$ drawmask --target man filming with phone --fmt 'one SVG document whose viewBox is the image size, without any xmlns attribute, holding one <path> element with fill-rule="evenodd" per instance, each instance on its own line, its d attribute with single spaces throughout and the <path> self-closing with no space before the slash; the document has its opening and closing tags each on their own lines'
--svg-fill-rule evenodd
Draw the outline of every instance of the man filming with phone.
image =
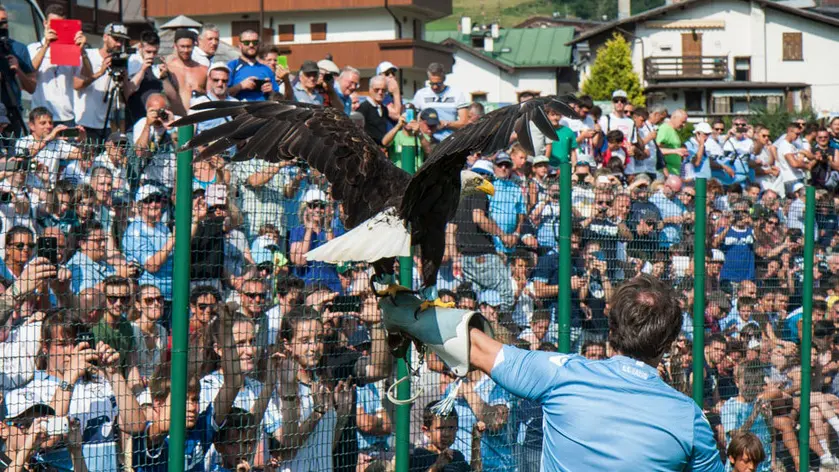
<svg viewBox="0 0 839 472">
<path fill-rule="evenodd" d="M 172 110 L 178 115 L 185 116 L 187 103 L 182 102 L 165 61 L 158 54 L 160 47 L 160 37 L 154 31 L 148 31 L 141 34 L 141 41 L 136 54 L 129 59 L 128 68 L 128 75 L 130 79 L 125 89 L 127 107 L 126 130 L 146 116 L 146 103 L 152 94 L 163 94 L 168 101 Z"/>
<path fill-rule="evenodd" d="M 231 61 L 227 64 L 231 72 L 229 84 L 230 88 L 229 93 L 240 101 L 264 101 L 271 92 L 279 92 L 279 86 L 275 79 L 275 74 L 270 68 L 257 60 L 257 53 L 260 41 L 257 32 L 252 30 L 246 30 L 241 33 L 239 48 L 241 53 L 240 57 Z"/>
</svg>

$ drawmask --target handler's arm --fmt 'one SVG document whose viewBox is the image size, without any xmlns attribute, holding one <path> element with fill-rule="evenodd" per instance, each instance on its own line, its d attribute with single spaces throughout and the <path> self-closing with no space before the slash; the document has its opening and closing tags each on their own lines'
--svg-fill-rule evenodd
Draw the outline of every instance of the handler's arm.
<svg viewBox="0 0 839 472">
<path fill-rule="evenodd" d="M 470 361 L 472 366 L 490 375 L 496 359 L 503 346 L 503 344 L 488 336 L 478 329 L 474 328 L 470 331 L 471 340 Z"/>
<path fill-rule="evenodd" d="M 503 344 L 493 339 L 477 329 L 473 329 L 469 332 L 471 337 L 470 360 L 472 366 L 490 375 L 493 380 L 503 388 L 517 396 L 536 401 L 541 401 L 546 394 L 560 385 L 566 362 L 576 356 L 545 352 L 524 350 Z M 539 373 L 530 375 L 526 373 Z"/>
</svg>

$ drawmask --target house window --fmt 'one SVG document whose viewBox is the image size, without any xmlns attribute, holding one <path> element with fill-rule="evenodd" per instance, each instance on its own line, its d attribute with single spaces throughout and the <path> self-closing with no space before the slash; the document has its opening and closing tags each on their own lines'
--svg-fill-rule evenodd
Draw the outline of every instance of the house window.
<svg viewBox="0 0 839 472">
<path fill-rule="evenodd" d="M 734 57 L 734 64 L 735 68 L 734 79 L 737 81 L 750 81 L 750 57 Z"/>
<path fill-rule="evenodd" d="M 481 91 L 471 92 L 471 101 L 473 102 L 477 102 L 486 103 L 488 94 L 489 93 Z"/>
<path fill-rule="evenodd" d="M 795 33 L 783 33 L 783 61 L 803 61 L 803 50 L 802 33 L 799 32 Z"/>
<path fill-rule="evenodd" d="M 727 115 L 731 113 L 731 105 L 729 97 L 713 97 L 712 102 L 712 115 Z"/>
<path fill-rule="evenodd" d="M 471 44 L 473 48 L 482 49 L 483 49 L 484 45 L 484 37 L 482 36 L 473 36 L 471 39 Z"/>
<path fill-rule="evenodd" d="M 280 24 L 278 27 L 279 42 L 293 42 L 295 33 L 295 24 Z"/>
<path fill-rule="evenodd" d="M 685 109 L 688 111 L 703 111 L 703 106 L 702 101 L 703 93 L 700 91 L 685 91 Z"/>
<path fill-rule="evenodd" d="M 310 23 L 311 39 L 314 41 L 325 41 L 326 39 L 327 26 L 326 23 Z"/>
</svg>

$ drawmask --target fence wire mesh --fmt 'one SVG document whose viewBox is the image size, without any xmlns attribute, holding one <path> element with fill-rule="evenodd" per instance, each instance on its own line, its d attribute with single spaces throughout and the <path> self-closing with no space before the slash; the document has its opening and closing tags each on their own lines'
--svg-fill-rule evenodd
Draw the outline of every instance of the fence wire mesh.
<svg viewBox="0 0 839 472">
<path fill-rule="evenodd" d="M 169 409 L 186 408 L 185 470 L 374 471 L 394 469 L 396 407 L 385 397 L 396 373 L 370 279 L 373 270 L 364 263 L 327 264 L 307 261 L 304 253 L 344 233 L 341 205 L 332 199 L 329 185 L 317 171 L 296 163 L 230 162 L 222 155 L 193 161 L 189 313 L 172 313 L 176 129 L 155 138 L 115 136 L 103 145 L 24 139 L 4 141 L 0 172 L 2 318 L 1 369 L 4 458 L 14 470 L 162 471 L 168 467 Z M 491 323 L 499 341 L 532 350 L 558 350 L 558 268 L 571 264 L 571 348 L 589 359 L 605 360 L 615 354 L 608 345 L 610 295 L 625 281 L 643 272 L 669 281 L 680 294 L 684 318 L 682 333 L 658 369 L 663 379 L 686 396 L 702 381 L 705 411 L 722 453 L 735 430 L 751 430 L 761 438 L 768 458 L 762 470 L 794 470 L 833 465 L 839 429 L 839 337 L 839 263 L 835 193 L 817 191 L 816 264 L 814 272 L 812 392 L 802 392 L 799 350 L 802 333 L 804 208 L 803 190 L 786 199 L 753 185 L 724 187 L 709 181 L 705 265 L 705 366 L 699 380 L 692 370 L 694 253 L 696 189 L 692 183 L 631 177 L 577 163 L 573 176 L 572 260 L 558 259 L 560 183 L 547 163 L 524 164 L 524 152 L 514 147 L 509 158 L 489 160 L 495 174 L 495 195 L 466 198 L 448 228 L 446 252 L 438 281 L 439 296 L 463 309 L 480 311 Z M 436 417 L 429 408 L 446 394 L 456 378 L 438 357 L 412 354 L 411 365 L 420 370 L 413 387 L 423 391 L 411 410 L 409 470 L 540 471 L 543 412 L 538 404 L 517 398 L 477 371 L 469 374 L 450 416 Z M 171 404 L 170 350 L 172 317 L 189 317 L 189 361 L 186 405 Z M 811 398 L 809 444 L 798 444 L 800 395 Z M 414 287 L 420 286 L 421 261 L 413 263 Z M 798 464 L 801 447 L 811 451 L 810 464 Z"/>
</svg>

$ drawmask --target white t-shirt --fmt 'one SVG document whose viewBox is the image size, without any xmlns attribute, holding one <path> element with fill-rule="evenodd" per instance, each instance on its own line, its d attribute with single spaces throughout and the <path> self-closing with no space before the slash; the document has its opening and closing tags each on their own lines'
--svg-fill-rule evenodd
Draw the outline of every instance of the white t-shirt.
<svg viewBox="0 0 839 472">
<path fill-rule="evenodd" d="M 754 146 L 753 140 L 747 137 L 742 138 L 744 139 L 738 139 L 734 137 L 727 140 L 723 146 L 723 152 L 735 152 L 739 156 L 750 155 Z"/>
<path fill-rule="evenodd" d="M 95 379 L 91 381 L 80 381 L 75 384 L 67 415 L 79 420 L 83 438 L 82 451 L 89 472 L 116 472 L 120 469 L 117 458 L 118 454 L 115 432 L 116 428 L 116 421 L 119 412 L 115 396 L 110 383 L 103 379 Z M 24 387 L 27 397 L 32 396 L 39 402 L 50 404 L 59 388 L 60 380 L 50 376 L 43 371 L 37 371 L 33 380 Z"/>
<path fill-rule="evenodd" d="M 53 65 L 51 61 L 51 52 L 48 47 L 40 67 L 36 72 L 36 89 L 32 96 L 32 107 L 45 107 L 52 113 L 54 121 L 66 121 L 73 120 L 75 116 L 74 106 L 73 83 L 74 77 L 80 74 L 81 67 Z M 42 45 L 40 41 L 28 45 L 30 58 L 34 58 Z"/>
<path fill-rule="evenodd" d="M 215 399 L 223 385 L 223 375 L 221 371 L 215 371 L 201 378 L 200 383 L 201 387 L 199 401 L 199 407 L 202 412 L 209 407 Z M 251 411 L 258 398 L 262 391 L 263 383 L 250 377 L 246 376 L 244 385 L 237 395 L 233 406 L 249 411 Z M 269 403 L 263 419 L 263 430 L 268 434 L 273 434 L 276 430 L 280 428 L 282 421 L 279 406 L 279 400 L 276 396 L 276 394 L 272 394 L 272 398 Z"/>
<path fill-rule="evenodd" d="M 591 114 L 582 119 L 575 119 L 564 117 L 560 122 L 560 124 L 569 128 L 579 137 L 580 132 L 586 130 L 594 129 L 595 124 Z M 594 155 L 592 143 L 592 139 L 587 139 L 580 143 L 579 142 L 578 152 L 579 154 Z"/>
<path fill-rule="evenodd" d="M 328 472 L 333 471 L 332 454 L 334 439 L 334 429 L 337 423 L 337 416 L 334 409 L 330 408 L 328 412 L 319 420 L 317 426 L 297 452 L 293 459 L 283 462 L 279 469 L 283 471 L 296 472 L 307 472 L 311 471 Z M 310 386 L 300 382 L 299 386 L 300 408 L 300 422 L 305 421 L 313 412 L 313 404 Z"/>
<path fill-rule="evenodd" d="M 47 143 L 35 156 L 36 160 L 47 167 L 51 183 L 54 185 L 58 178 L 58 173 L 60 161 L 67 158 L 76 148 L 63 139 L 55 139 Z M 31 134 L 18 140 L 16 144 L 16 152 L 25 155 L 29 155 L 29 148 L 37 141 Z"/>
<path fill-rule="evenodd" d="M 632 156 L 629 157 L 628 163 L 625 168 L 625 174 L 630 175 L 644 173 L 656 173 L 656 154 L 655 140 L 651 139 L 644 148 L 648 153 L 647 159 L 637 160 Z M 648 122 L 644 126 L 637 131 L 639 140 L 644 139 L 655 130 Z"/>
<path fill-rule="evenodd" d="M 785 139 L 781 139 L 777 146 L 777 165 L 780 170 L 780 177 L 784 183 L 799 180 L 805 178 L 805 174 L 803 170 L 795 168 L 792 168 L 786 158 L 786 154 L 796 154 L 799 149 L 794 143 L 791 143 Z"/>
<path fill-rule="evenodd" d="M 35 357 L 40 348 L 41 321 L 23 324 L 11 331 L 7 339 L 0 344 L 0 388 L 4 391 L 20 387 L 33 378 L 35 370 Z"/>
<path fill-rule="evenodd" d="M 785 195 L 785 190 L 784 183 L 780 174 L 777 176 L 766 175 L 756 176 L 756 182 L 760 184 L 762 190 L 771 190 L 780 195 Z M 777 164 L 770 165 L 771 156 L 768 147 L 764 146 L 759 154 L 753 154 L 754 148 L 752 146 L 751 160 L 760 163 L 763 170 L 765 171 L 777 165 Z"/>
<path fill-rule="evenodd" d="M 625 145 L 631 142 L 630 140 L 635 138 L 635 128 L 634 121 L 629 117 L 619 118 L 613 114 L 601 116 L 599 123 L 604 135 L 613 130 L 620 130 L 624 135 L 624 143 Z"/>
<path fill-rule="evenodd" d="M 102 129 L 105 125 L 105 121 L 108 105 L 106 97 L 109 89 L 114 86 L 110 77 L 107 73 L 91 83 L 85 88 L 79 91 L 75 91 L 75 112 L 77 124 L 94 129 Z M 103 58 L 97 49 L 87 49 L 86 52 L 91 64 L 92 72 L 97 72 L 102 66 Z"/>
<path fill-rule="evenodd" d="M 159 143 L 164 144 L 169 139 L 164 137 L 167 130 L 163 127 L 152 126 L 149 132 L 149 143 L 152 148 L 153 156 L 146 167 L 142 177 L 143 179 L 157 182 L 171 189 L 174 187 L 176 168 L 176 161 L 174 152 L 164 152 L 154 149 Z M 146 117 L 141 117 L 133 127 L 133 137 L 135 146 L 146 122 Z"/>
<path fill-rule="evenodd" d="M 419 113 L 422 109 L 432 108 L 437 111 L 439 119 L 443 121 L 456 121 L 458 116 L 458 110 L 470 106 L 470 101 L 464 93 L 449 86 L 448 86 L 439 94 L 435 93 L 430 87 L 425 87 L 417 91 L 413 99 L 413 104 Z M 441 140 L 453 133 L 453 130 L 442 130 L 434 133 L 435 138 Z"/>
</svg>

